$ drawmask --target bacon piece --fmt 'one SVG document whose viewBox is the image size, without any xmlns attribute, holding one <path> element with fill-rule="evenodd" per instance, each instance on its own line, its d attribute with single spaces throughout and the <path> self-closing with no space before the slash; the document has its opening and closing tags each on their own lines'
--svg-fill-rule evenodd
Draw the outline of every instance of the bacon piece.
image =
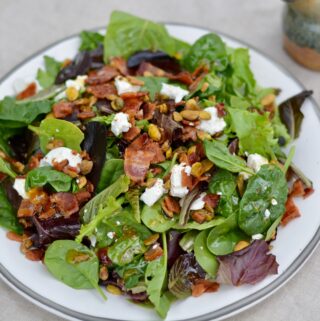
<svg viewBox="0 0 320 321">
<path fill-rule="evenodd" d="M 179 204 L 174 198 L 170 196 L 166 196 L 163 200 L 165 206 L 167 210 L 168 210 L 173 213 L 179 214 L 181 210 L 181 208 Z"/>
<path fill-rule="evenodd" d="M 41 261 L 43 259 L 44 253 L 45 253 L 43 249 L 35 249 L 31 250 L 26 250 L 24 254 L 27 259 L 33 261 Z"/>
<path fill-rule="evenodd" d="M 120 74 L 118 72 L 114 67 L 107 65 L 100 69 L 101 70 L 91 72 L 86 80 L 86 83 L 89 85 L 97 85 L 104 84 L 108 82 Z"/>
<path fill-rule="evenodd" d="M 79 211 L 79 205 L 76 197 L 74 194 L 66 192 L 60 192 L 54 194 L 50 196 L 50 201 L 57 206 L 61 213 L 66 218 L 70 217 L 73 214 Z"/>
<path fill-rule="evenodd" d="M 192 76 L 189 72 L 185 71 L 182 71 L 175 75 L 167 73 L 166 75 L 169 79 L 179 81 L 189 86 L 190 85 L 192 84 L 193 80 Z"/>
<path fill-rule="evenodd" d="M 188 126 L 184 127 L 183 126 L 181 138 L 183 142 L 185 142 L 189 140 L 196 141 L 197 139 L 197 132 L 196 128 Z"/>
<path fill-rule="evenodd" d="M 163 153 L 158 143 L 154 142 L 150 139 L 146 133 L 144 133 L 133 141 L 130 145 L 126 148 L 124 158 L 124 166 L 125 172 L 131 179 L 133 181 L 137 183 L 141 183 L 143 181 L 150 166 L 150 164 L 157 163 L 161 162 L 165 160 Z"/>
<path fill-rule="evenodd" d="M 186 187 L 190 189 L 193 187 L 193 176 L 189 175 L 184 171 L 182 171 L 181 174 L 181 182 L 182 186 Z"/>
<path fill-rule="evenodd" d="M 35 155 L 31 156 L 31 157 L 28 163 L 28 168 L 31 170 L 35 168 L 39 167 L 40 161 L 43 157 L 43 156 L 42 152 L 37 152 Z"/>
<path fill-rule="evenodd" d="M 82 204 L 87 201 L 91 198 L 91 193 L 90 193 L 87 191 L 80 191 L 76 193 L 75 196 L 79 204 Z"/>
<path fill-rule="evenodd" d="M 96 97 L 96 98 L 101 99 L 107 98 L 111 95 L 116 95 L 117 93 L 116 89 L 114 85 L 110 83 L 106 83 L 108 84 L 104 84 L 92 86 L 87 87 L 87 92 L 90 93 Z"/>
<path fill-rule="evenodd" d="M 138 112 L 143 102 L 140 100 L 136 98 L 132 98 L 124 100 L 124 106 L 121 111 L 121 112 L 126 113 L 130 116 L 135 117 L 135 116 Z"/>
<path fill-rule="evenodd" d="M 22 100 L 33 96 L 37 93 L 36 92 L 37 87 L 35 82 L 33 82 L 29 84 L 23 91 L 19 93 L 16 97 L 17 100 Z"/>
<path fill-rule="evenodd" d="M 216 194 L 207 194 L 203 199 L 203 200 L 207 206 L 208 205 L 211 208 L 216 208 L 218 206 L 220 199 L 220 195 Z"/>
<path fill-rule="evenodd" d="M 21 202 L 20 206 L 18 210 L 17 216 L 20 218 L 21 217 L 30 217 L 34 215 L 35 215 L 36 208 L 34 204 L 33 205 L 29 199 L 23 199 Z"/>
<path fill-rule="evenodd" d="M 21 243 L 23 240 L 23 236 L 11 231 L 8 231 L 6 235 L 8 239 Z"/>
<path fill-rule="evenodd" d="M 124 139 L 129 142 L 133 140 L 140 134 L 141 130 L 141 129 L 135 126 L 134 126 L 130 128 L 128 132 L 123 133 L 123 139 Z"/>
<path fill-rule="evenodd" d="M 301 179 L 297 179 L 293 184 L 291 191 L 290 196 L 297 197 L 301 197 L 306 198 L 311 195 L 314 191 L 315 190 L 311 187 L 312 188 L 306 188 Z"/>
<path fill-rule="evenodd" d="M 54 216 L 56 213 L 55 209 L 51 207 L 48 207 L 48 208 L 42 211 L 39 216 L 40 219 L 48 219 Z"/>
<path fill-rule="evenodd" d="M 123 93 L 121 96 L 122 99 L 124 100 L 134 98 L 140 98 L 148 95 L 148 92 L 126 92 L 128 93 Z"/>
<path fill-rule="evenodd" d="M 192 84 L 190 84 L 189 89 L 192 92 L 196 90 L 203 79 L 208 73 L 208 71 L 203 71 L 202 73 L 198 75 L 196 79 L 194 80 Z"/>
<path fill-rule="evenodd" d="M 127 66 L 127 64 L 126 60 L 120 57 L 113 57 L 110 61 L 110 65 L 120 72 L 121 74 L 125 76 L 129 74 Z"/>
<path fill-rule="evenodd" d="M 217 111 L 218 118 L 219 116 L 220 118 L 225 116 L 226 114 L 225 106 L 224 103 L 217 103 L 215 107 L 216 107 Z"/>
<path fill-rule="evenodd" d="M 202 295 L 203 293 L 208 292 L 214 292 L 218 291 L 220 286 L 218 283 L 203 279 L 199 279 L 195 281 L 195 282 L 192 286 L 192 296 L 194 297 L 198 297 Z"/>
<path fill-rule="evenodd" d="M 56 103 L 52 108 L 53 114 L 55 118 L 64 118 L 72 114 L 73 112 L 73 103 L 64 101 L 63 101 Z"/>
<path fill-rule="evenodd" d="M 147 252 L 144 253 L 144 257 L 146 261 L 152 261 L 162 256 L 163 255 L 163 251 L 159 243 L 156 243 L 152 245 Z"/>
<path fill-rule="evenodd" d="M 143 119 L 150 120 L 153 118 L 156 108 L 156 104 L 152 103 L 146 103 L 142 105 L 143 113 Z"/>
<path fill-rule="evenodd" d="M 92 111 L 84 111 L 80 112 L 77 116 L 79 120 L 80 119 L 82 120 L 92 118 L 96 116 L 95 112 L 91 110 Z"/>
<path fill-rule="evenodd" d="M 298 208 L 295 204 L 292 196 L 289 196 L 288 198 L 285 206 L 286 210 L 283 216 L 281 221 L 281 225 L 285 226 L 286 225 L 292 220 L 298 217 L 300 217 L 300 212 Z"/>
</svg>

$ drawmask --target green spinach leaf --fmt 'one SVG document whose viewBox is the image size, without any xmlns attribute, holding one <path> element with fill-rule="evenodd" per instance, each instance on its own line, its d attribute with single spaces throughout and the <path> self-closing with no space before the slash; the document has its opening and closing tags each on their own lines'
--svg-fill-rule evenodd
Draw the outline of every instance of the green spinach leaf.
<svg viewBox="0 0 320 321">
<path fill-rule="evenodd" d="M 62 63 L 57 61 L 53 58 L 48 56 L 44 56 L 45 70 L 39 69 L 38 70 L 37 75 L 37 79 L 42 88 L 47 88 L 53 85 L 55 81 L 56 77 L 60 70 L 62 66 Z"/>
<path fill-rule="evenodd" d="M 140 203 L 140 192 L 139 188 L 131 188 L 126 194 L 125 196 L 131 206 L 134 218 L 139 223 L 141 222 Z"/>
<path fill-rule="evenodd" d="M 0 173 L 3 173 L 10 176 L 10 177 L 15 178 L 17 175 L 11 168 L 9 163 L 8 163 L 0 157 Z"/>
<path fill-rule="evenodd" d="M 79 50 L 81 51 L 88 50 L 92 50 L 96 49 L 99 45 L 103 43 L 104 37 L 104 36 L 97 32 L 87 31 L 82 31 L 80 34 L 81 43 L 80 46 Z"/>
<path fill-rule="evenodd" d="M 191 229 L 198 230 L 204 230 L 219 225 L 225 221 L 225 218 L 218 216 L 207 222 L 202 223 L 198 223 L 194 221 L 190 221 L 183 226 L 182 227 L 179 223 L 175 223 L 174 228 L 174 229 L 181 230 L 187 230 Z"/>
<path fill-rule="evenodd" d="M 46 147 L 51 140 L 56 139 L 62 140 L 64 143 L 64 147 L 66 147 L 79 152 L 81 151 L 80 145 L 84 138 L 83 132 L 75 125 L 70 122 L 63 120 L 57 119 L 53 119 L 47 118 L 49 119 L 45 119 L 41 122 L 39 127 L 29 126 L 27 127 L 34 132 L 39 135 L 40 143 L 41 150 L 45 153 L 49 152 Z"/>
<path fill-rule="evenodd" d="M 257 174 L 249 179 L 248 184 L 243 197 L 240 202 L 239 223 L 240 228 L 248 234 L 248 235 L 261 234 L 265 233 L 275 220 L 282 216 L 285 210 L 285 203 L 287 199 L 288 188 L 285 176 L 281 169 L 273 165 L 263 165 Z M 277 205 L 272 205 L 272 199 L 276 200 Z"/>
<path fill-rule="evenodd" d="M 67 192 L 71 190 L 72 184 L 72 178 L 62 172 L 55 170 L 51 167 L 42 167 L 36 168 L 28 172 L 26 179 L 26 189 L 28 192 L 31 188 L 38 187 L 42 187 L 46 185 L 50 185 L 56 192 Z"/>
<path fill-rule="evenodd" d="M 165 77 L 144 77 L 140 76 L 142 77 L 137 77 L 138 79 L 143 81 L 144 83 L 145 84 L 141 87 L 141 91 L 145 91 L 149 92 L 150 97 L 152 101 L 154 101 L 156 94 L 160 92 L 162 87 L 163 82 L 164 83 L 168 83 L 169 81 L 169 79 Z"/>
</svg>

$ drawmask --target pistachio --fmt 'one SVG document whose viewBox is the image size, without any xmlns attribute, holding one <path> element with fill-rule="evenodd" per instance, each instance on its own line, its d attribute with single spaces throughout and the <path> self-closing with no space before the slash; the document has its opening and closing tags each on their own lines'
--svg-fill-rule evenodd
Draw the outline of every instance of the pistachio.
<svg viewBox="0 0 320 321">
<path fill-rule="evenodd" d="M 99 273 L 99 277 L 102 281 L 106 281 L 108 279 L 109 275 L 107 267 L 104 265 L 102 266 L 101 267 Z"/>
<path fill-rule="evenodd" d="M 191 168 L 191 175 L 198 178 L 199 177 L 203 174 L 203 168 L 201 163 L 199 162 L 197 162 L 193 164 Z"/>
<path fill-rule="evenodd" d="M 187 154 L 190 155 L 194 153 L 196 153 L 196 146 L 194 145 L 192 146 L 188 149 Z"/>
<path fill-rule="evenodd" d="M 80 164 L 80 172 L 84 175 L 86 175 L 90 173 L 93 167 L 93 162 L 88 160 L 82 160 Z"/>
<path fill-rule="evenodd" d="M 249 242 L 241 240 L 242 241 L 240 241 L 235 245 L 234 250 L 235 251 L 239 251 L 250 245 Z"/>
<path fill-rule="evenodd" d="M 47 114 L 45 118 L 46 119 L 51 119 L 55 118 L 53 113 L 52 112 L 48 114 Z"/>
<path fill-rule="evenodd" d="M 199 111 L 195 110 L 184 110 L 180 112 L 180 115 L 185 119 L 191 121 L 197 120 L 199 117 Z"/>
<path fill-rule="evenodd" d="M 172 157 L 172 148 L 170 147 L 166 152 L 166 158 L 169 159 Z"/>
<path fill-rule="evenodd" d="M 199 118 L 202 120 L 210 120 L 211 118 L 211 114 L 205 111 L 200 111 L 199 114 Z"/>
<path fill-rule="evenodd" d="M 211 138 L 210 134 L 207 133 L 203 131 L 199 131 L 198 129 L 197 134 L 198 138 L 202 141 L 206 140 L 210 140 Z"/>
<path fill-rule="evenodd" d="M 177 122 L 179 122 L 183 120 L 182 116 L 177 112 L 173 112 L 173 119 Z"/>
<path fill-rule="evenodd" d="M 146 185 L 147 188 L 149 188 L 153 186 L 156 182 L 157 180 L 156 178 L 152 177 L 153 178 L 148 178 L 145 185 Z"/>
<path fill-rule="evenodd" d="M 81 178 L 80 176 L 77 182 L 79 189 L 81 189 L 87 184 L 87 180 L 85 176 L 81 176 Z"/>
<path fill-rule="evenodd" d="M 111 102 L 111 106 L 113 110 L 117 111 L 121 110 L 124 106 L 124 102 L 122 98 L 118 97 L 116 99 Z"/>
<path fill-rule="evenodd" d="M 168 111 L 168 106 L 164 103 L 158 106 L 160 113 L 167 113 Z"/>
<path fill-rule="evenodd" d="M 189 99 L 186 103 L 186 109 L 191 110 L 199 110 L 199 107 L 196 100 L 192 98 L 193 99 Z"/>
<path fill-rule="evenodd" d="M 108 286 L 107 284 L 106 290 L 110 293 L 114 295 L 121 295 L 122 293 L 122 291 L 116 286 L 109 284 Z"/>
<path fill-rule="evenodd" d="M 144 257 L 146 261 L 152 261 L 162 256 L 163 255 L 163 251 L 159 244 L 158 243 L 154 243 L 148 251 L 144 253 Z"/>
<path fill-rule="evenodd" d="M 76 88 L 72 87 L 68 87 L 65 92 L 67 97 L 69 101 L 75 101 L 79 96 L 79 92 Z"/>
<path fill-rule="evenodd" d="M 161 137 L 161 134 L 159 129 L 156 125 L 152 124 L 150 124 L 148 128 L 148 134 L 152 140 L 156 141 L 160 141 Z"/>
<path fill-rule="evenodd" d="M 203 173 L 207 172 L 212 168 L 214 164 L 209 160 L 207 159 L 203 159 L 205 160 L 201 161 L 202 169 L 203 169 Z"/>
<path fill-rule="evenodd" d="M 167 139 L 162 145 L 161 147 L 162 151 L 166 152 L 170 147 L 169 142 Z"/>
<path fill-rule="evenodd" d="M 166 182 L 165 181 L 164 187 L 166 190 L 170 190 L 171 186 L 171 182 L 169 178 Z"/>
<path fill-rule="evenodd" d="M 209 83 L 208 82 L 204 82 L 201 88 L 201 92 L 205 92 L 209 87 Z"/>
<path fill-rule="evenodd" d="M 153 234 L 149 237 L 143 241 L 145 245 L 149 246 L 150 245 L 154 244 L 159 238 L 159 234 L 155 233 L 157 234 Z"/>
<path fill-rule="evenodd" d="M 262 98 L 261 103 L 264 106 L 268 106 L 274 103 L 274 102 L 276 98 L 277 97 L 273 94 L 271 93 Z"/>
</svg>

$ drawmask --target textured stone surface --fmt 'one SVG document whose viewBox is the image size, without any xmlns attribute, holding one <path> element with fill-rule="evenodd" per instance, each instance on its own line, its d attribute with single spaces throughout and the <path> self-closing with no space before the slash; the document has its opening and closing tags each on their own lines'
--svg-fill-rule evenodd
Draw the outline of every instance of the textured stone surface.
<svg viewBox="0 0 320 321">
<path fill-rule="evenodd" d="M 283 5 L 279 0 L 258 1 L 254 0 L 137 0 L 70 0 L 66 1 L 58 0 L 0 0 L 0 38 L 1 42 L 0 59 L 0 78 L 18 63 L 35 52 L 53 42 L 82 30 L 106 25 L 110 13 L 116 9 L 123 10 L 159 21 L 187 23 L 217 30 L 229 34 L 254 46 L 263 51 L 277 61 L 281 63 L 309 88 L 314 90 L 316 100 L 320 102 L 320 74 L 304 69 L 292 61 L 282 49 L 281 32 L 281 17 Z M 232 318 L 228 321 L 252 321 L 261 320 L 284 321 L 319 321 L 320 309 L 318 292 L 320 288 L 320 249 L 319 247 L 304 267 L 292 280 L 276 293 L 255 307 Z M 10 289 L 0 280 L 0 321 L 58 321 L 63 319 L 54 316 L 42 310 L 30 303 Z"/>
</svg>

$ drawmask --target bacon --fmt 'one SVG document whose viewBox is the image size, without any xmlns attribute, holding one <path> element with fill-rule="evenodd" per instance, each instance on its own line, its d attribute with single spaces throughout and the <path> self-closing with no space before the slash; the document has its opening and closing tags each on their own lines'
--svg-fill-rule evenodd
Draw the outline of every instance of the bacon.
<svg viewBox="0 0 320 321">
<path fill-rule="evenodd" d="M 281 221 L 281 225 L 285 226 L 286 225 L 292 220 L 298 217 L 300 217 L 300 212 L 298 208 L 295 204 L 292 196 L 289 196 L 286 203 L 285 208 L 286 210 L 283 216 Z"/>
<path fill-rule="evenodd" d="M 148 92 L 126 92 L 128 93 L 123 93 L 121 96 L 122 99 L 124 100 L 134 98 L 140 98 L 148 95 Z"/>
<path fill-rule="evenodd" d="M 224 103 L 217 103 L 215 107 L 216 107 L 217 111 L 218 118 L 219 116 L 220 118 L 225 116 L 226 114 L 225 106 Z"/>
<path fill-rule="evenodd" d="M 29 199 L 23 199 L 21 202 L 20 206 L 18 210 L 17 216 L 20 218 L 21 217 L 31 217 L 34 215 L 35 215 L 36 210 L 36 206 L 34 204 L 33 205 Z"/>
<path fill-rule="evenodd" d="M 182 132 L 181 138 L 183 142 L 185 142 L 189 140 L 196 141 L 197 139 L 197 132 L 196 128 L 189 126 L 185 126 L 187 127 L 183 127 Z"/>
<path fill-rule="evenodd" d="M 203 199 L 203 200 L 207 206 L 208 205 L 210 208 L 214 208 L 218 206 L 220 199 L 220 195 L 214 194 L 207 194 Z"/>
<path fill-rule="evenodd" d="M 179 81 L 189 86 L 190 85 L 192 84 L 193 80 L 192 76 L 189 72 L 185 71 L 182 71 L 175 75 L 167 73 L 166 75 L 169 79 Z"/>
<path fill-rule="evenodd" d="M 146 103 L 142 105 L 143 113 L 143 119 L 150 120 L 153 118 L 156 108 L 156 104 L 152 103 Z"/>
<path fill-rule="evenodd" d="M 92 118 L 96 116 L 95 111 L 94 113 L 91 109 L 91 111 L 84 111 L 80 112 L 77 116 L 79 120 L 80 119 L 82 120 Z"/>
<path fill-rule="evenodd" d="M 87 191 L 80 191 L 75 194 L 77 200 L 79 204 L 82 204 L 87 201 L 91 198 L 91 193 L 90 193 Z"/>
<path fill-rule="evenodd" d="M 54 216 L 56 213 L 55 209 L 51 207 L 48 207 L 40 213 L 39 218 L 42 219 L 48 219 Z"/>
<path fill-rule="evenodd" d="M 45 253 L 43 249 L 35 249 L 31 250 L 26 250 L 24 254 L 27 259 L 33 261 L 41 261 L 43 259 L 44 253 Z"/>
<path fill-rule="evenodd" d="M 43 156 L 42 152 L 37 152 L 35 155 L 31 156 L 29 161 L 28 164 L 28 168 L 31 170 L 35 168 L 39 167 L 40 161 L 43 157 Z"/>
<path fill-rule="evenodd" d="M 66 192 L 60 192 L 54 194 L 50 196 L 50 201 L 57 206 L 61 213 L 66 218 L 70 217 L 73 214 L 79 211 L 79 205 L 76 197 L 74 194 Z"/>
<path fill-rule="evenodd" d="M 35 82 L 33 82 L 29 84 L 23 91 L 19 93 L 16 97 L 17 100 L 22 100 L 33 96 L 37 93 L 36 92 L 37 87 Z"/>
<path fill-rule="evenodd" d="M 195 282 L 192 286 L 192 296 L 194 297 L 198 297 L 202 295 L 203 293 L 208 292 L 214 292 L 218 291 L 220 286 L 218 283 L 203 279 L 199 279 L 195 281 Z"/>
<path fill-rule="evenodd" d="M 135 116 L 138 112 L 143 102 L 140 100 L 136 98 L 130 98 L 125 100 L 124 101 L 124 106 L 121 111 L 124 113 L 126 113 L 130 116 L 135 117 Z"/>
<path fill-rule="evenodd" d="M 64 101 L 63 101 L 56 103 L 52 108 L 53 114 L 55 118 L 64 118 L 72 114 L 73 112 L 73 103 Z"/>
<path fill-rule="evenodd" d="M 135 126 L 134 126 L 130 128 L 128 132 L 123 133 L 123 139 L 124 139 L 129 142 L 133 140 L 140 134 L 141 130 L 141 129 Z"/>
<path fill-rule="evenodd" d="M 146 133 L 144 133 L 133 141 L 130 145 L 126 148 L 124 158 L 124 165 L 125 173 L 130 177 L 133 182 L 139 183 L 143 182 L 151 163 L 152 164 L 161 162 L 165 160 L 163 153 L 158 143 L 154 142 L 150 139 Z"/>
<path fill-rule="evenodd" d="M 22 243 L 23 239 L 23 236 L 11 231 L 8 231 L 6 235 L 8 239 L 9 239 L 16 242 Z"/>
<path fill-rule="evenodd" d="M 184 171 L 182 171 L 181 174 L 182 175 L 181 178 L 181 182 L 182 186 L 184 186 L 190 189 L 192 189 L 193 185 L 193 176 L 189 175 Z"/>
<path fill-rule="evenodd" d="M 297 179 L 293 184 L 291 191 L 290 196 L 297 197 L 301 197 L 306 198 L 311 195 L 314 191 L 315 190 L 311 187 L 312 188 L 306 188 L 304 184 L 301 180 L 302 179 Z"/>
<path fill-rule="evenodd" d="M 90 93 L 96 97 L 96 98 L 101 99 L 107 98 L 111 95 L 116 95 L 117 93 L 116 89 L 114 85 L 110 83 L 106 83 L 108 84 L 104 84 L 92 86 L 87 87 L 87 92 Z"/>
<path fill-rule="evenodd" d="M 118 71 L 113 67 L 107 65 L 100 69 L 101 70 L 91 72 L 86 80 L 86 83 L 89 85 L 97 85 L 104 84 L 115 78 L 115 77 L 119 75 Z"/>
<path fill-rule="evenodd" d="M 110 65 L 120 72 L 121 74 L 126 76 L 127 75 L 129 74 L 127 66 L 127 64 L 126 60 L 120 57 L 113 57 L 110 62 Z"/>
<path fill-rule="evenodd" d="M 190 84 L 189 89 L 192 92 L 196 90 L 197 90 L 198 87 L 203 79 L 208 73 L 208 71 L 203 71 L 202 73 L 198 75 L 196 79 L 194 80 L 192 84 Z"/>
<path fill-rule="evenodd" d="M 176 214 L 180 213 L 181 208 L 179 204 L 174 198 L 170 196 L 166 196 L 163 200 L 165 206 L 167 210 L 168 210 L 173 213 L 177 213 Z"/>
</svg>

